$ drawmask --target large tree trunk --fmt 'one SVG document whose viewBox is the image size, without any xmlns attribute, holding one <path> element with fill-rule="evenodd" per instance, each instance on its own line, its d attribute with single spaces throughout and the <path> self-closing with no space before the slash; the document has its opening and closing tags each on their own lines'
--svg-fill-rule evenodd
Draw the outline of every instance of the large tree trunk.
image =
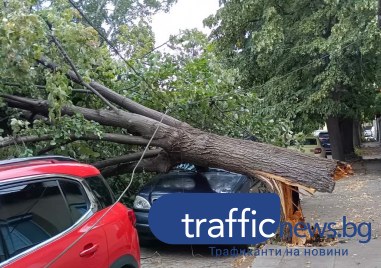
<svg viewBox="0 0 381 268">
<path fill-rule="evenodd" d="M 353 141 L 353 119 L 349 118 L 344 118 L 340 120 L 340 133 L 343 149 L 344 155 L 348 155 L 353 153 L 354 152 Z"/>
<path fill-rule="evenodd" d="M 266 144 L 232 138 L 208 133 L 195 129 L 189 129 L 180 132 L 181 137 L 171 151 L 176 153 L 186 162 L 191 162 L 200 165 L 205 165 L 213 167 L 219 167 L 239 173 L 244 173 L 250 175 L 262 175 L 280 179 L 290 185 L 298 185 L 307 186 L 313 188 L 319 191 L 333 191 L 334 184 L 331 179 L 326 179 L 335 168 L 335 164 L 330 160 L 324 159 L 317 161 L 316 157 L 283 148 L 273 146 Z M 311 184 L 310 180 L 313 176 L 316 180 Z M 327 167 L 332 171 L 327 172 Z M 308 165 L 310 168 L 305 169 Z"/>
<path fill-rule="evenodd" d="M 360 124 L 358 120 L 357 119 L 353 121 L 353 145 L 355 148 L 359 148 L 361 145 L 361 139 Z"/>
<path fill-rule="evenodd" d="M 251 176 L 261 176 L 277 180 L 293 186 L 297 186 L 311 191 L 316 190 L 324 192 L 332 192 L 334 188 L 334 182 L 333 177 L 344 175 L 346 166 L 338 162 L 312 156 L 298 152 L 266 144 L 207 133 L 189 126 L 177 127 L 169 126 L 147 117 L 122 111 L 117 112 L 109 110 L 95 110 L 73 106 L 62 108 L 62 115 L 72 115 L 76 112 L 82 113 L 86 119 L 95 121 L 108 126 L 126 128 L 131 132 L 139 135 L 146 139 L 152 135 L 158 123 L 160 126 L 153 141 L 155 145 L 164 149 L 172 165 L 181 161 L 188 162 L 203 166 L 217 167 Z M 34 100 L 22 97 L 3 95 L 9 106 L 28 110 L 43 115 L 48 115 L 49 106 L 48 102 Z"/>
<path fill-rule="evenodd" d="M 341 139 L 341 135 L 339 122 L 339 118 L 335 117 L 329 117 L 326 122 L 327 124 L 332 152 L 332 158 L 337 160 L 344 161 L 344 152 L 342 143 Z"/>
</svg>

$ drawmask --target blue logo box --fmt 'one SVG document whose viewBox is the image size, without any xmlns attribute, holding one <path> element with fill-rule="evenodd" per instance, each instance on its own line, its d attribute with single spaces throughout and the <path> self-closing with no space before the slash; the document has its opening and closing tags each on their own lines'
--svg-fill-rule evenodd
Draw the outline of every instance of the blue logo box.
<svg viewBox="0 0 381 268">
<path fill-rule="evenodd" d="M 161 197 L 154 202 L 149 214 L 149 225 L 154 235 L 160 240 L 169 244 L 255 244 L 263 242 L 275 235 L 276 231 L 279 226 L 281 209 L 279 195 L 267 193 L 259 194 L 218 194 L 210 193 L 206 194 L 200 193 L 180 193 L 178 194 L 169 194 Z"/>
</svg>

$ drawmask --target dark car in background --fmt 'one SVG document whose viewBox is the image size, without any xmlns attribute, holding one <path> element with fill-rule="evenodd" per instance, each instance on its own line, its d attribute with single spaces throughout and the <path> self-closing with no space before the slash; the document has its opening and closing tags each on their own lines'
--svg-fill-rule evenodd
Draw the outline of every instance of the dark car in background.
<svg viewBox="0 0 381 268">
<path fill-rule="evenodd" d="M 328 132 L 320 132 L 318 135 L 318 137 L 321 143 L 322 147 L 324 147 L 325 151 L 326 151 L 326 155 L 331 155 L 332 153 L 332 151 L 329 136 Z"/>
<path fill-rule="evenodd" d="M 226 171 L 221 169 L 209 168 L 200 170 L 190 166 L 182 166 L 184 167 L 175 169 L 166 174 L 161 174 L 156 176 L 140 190 L 135 199 L 133 207 L 136 217 L 136 227 L 138 231 L 141 242 L 145 243 L 156 239 L 150 229 L 148 222 L 148 216 L 151 206 L 157 199 L 166 194 L 177 193 L 238 193 L 261 192 L 266 192 L 266 188 L 262 181 L 239 174 Z"/>
</svg>

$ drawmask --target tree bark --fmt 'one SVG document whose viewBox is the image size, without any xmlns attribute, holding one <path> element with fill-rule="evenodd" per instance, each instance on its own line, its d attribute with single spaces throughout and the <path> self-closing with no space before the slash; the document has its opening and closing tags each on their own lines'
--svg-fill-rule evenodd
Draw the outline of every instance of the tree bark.
<svg viewBox="0 0 381 268">
<path fill-rule="evenodd" d="M 123 144 L 140 145 L 146 145 L 148 142 L 148 140 L 140 137 L 125 135 L 110 133 L 105 133 L 101 136 L 93 135 L 86 135 L 79 137 L 72 135 L 69 137 L 69 141 L 84 140 L 93 140 L 106 141 L 110 142 Z M 6 147 L 15 144 L 23 144 L 39 142 L 44 141 L 48 141 L 53 140 L 54 137 L 50 135 L 42 135 L 40 136 L 25 136 L 15 137 L 3 139 L 0 143 L 0 148 Z M 155 140 L 151 145 L 156 146 Z"/>
<path fill-rule="evenodd" d="M 112 158 L 104 160 L 99 161 L 91 164 L 93 165 L 99 169 L 102 169 L 109 166 L 117 165 L 121 163 L 123 163 L 135 161 L 139 160 L 142 156 L 143 152 L 135 152 L 137 153 L 133 153 Z M 148 150 L 144 155 L 145 158 L 148 158 L 156 156 L 160 154 L 162 150 L 163 149 L 154 149 L 152 150 Z"/>
<path fill-rule="evenodd" d="M 344 161 L 344 152 L 341 137 L 339 122 L 339 118 L 335 117 L 329 117 L 326 122 L 327 124 L 332 152 L 332 158 L 336 160 L 343 161 Z"/>
<path fill-rule="evenodd" d="M 333 192 L 334 184 L 332 180 L 327 178 L 331 176 L 337 161 L 327 159 L 319 158 L 287 149 L 266 144 L 232 138 L 203 132 L 195 129 L 185 131 L 180 131 L 181 134 L 176 143 L 170 150 L 171 154 L 176 154 L 185 162 L 190 162 L 201 166 L 220 167 L 234 172 L 241 173 L 251 176 L 262 175 L 266 177 L 272 177 L 268 174 L 274 174 L 273 178 L 280 180 L 284 177 L 287 184 L 296 186 L 301 185 L 313 188 L 319 191 Z M 311 183 L 312 177 L 316 179 Z"/>
<path fill-rule="evenodd" d="M 360 128 L 360 124 L 358 120 L 357 119 L 353 121 L 353 145 L 355 148 L 359 148 L 361 145 L 361 139 Z"/>
<path fill-rule="evenodd" d="M 349 118 L 344 118 L 340 120 L 340 134 L 343 148 L 344 156 L 347 155 L 351 154 L 354 152 L 353 141 L 353 119 Z"/>
<path fill-rule="evenodd" d="M 167 153 L 162 152 L 155 157 L 147 158 L 142 160 L 138 166 L 136 162 L 122 163 L 100 169 L 102 174 L 105 178 L 113 176 L 123 174 L 128 172 L 132 172 L 136 166 L 136 171 L 157 172 L 161 173 L 165 173 L 169 171 L 177 162 L 173 162 L 169 157 Z"/>
</svg>

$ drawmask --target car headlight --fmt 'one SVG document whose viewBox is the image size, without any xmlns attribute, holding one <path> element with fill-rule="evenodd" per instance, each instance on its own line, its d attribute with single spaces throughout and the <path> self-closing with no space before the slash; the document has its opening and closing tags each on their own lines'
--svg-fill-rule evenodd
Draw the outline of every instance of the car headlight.
<svg viewBox="0 0 381 268">
<path fill-rule="evenodd" d="M 133 204 L 133 208 L 136 209 L 150 209 L 151 205 L 150 204 L 146 199 L 140 196 L 136 196 L 136 197 Z"/>
</svg>

